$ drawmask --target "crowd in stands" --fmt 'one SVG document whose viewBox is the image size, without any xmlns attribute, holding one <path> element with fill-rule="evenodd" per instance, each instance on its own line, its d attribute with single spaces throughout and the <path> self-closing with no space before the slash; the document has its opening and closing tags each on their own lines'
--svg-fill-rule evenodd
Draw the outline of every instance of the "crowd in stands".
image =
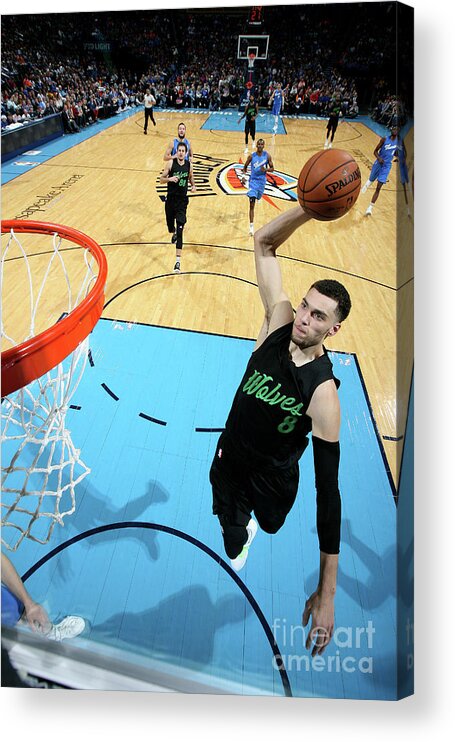
<svg viewBox="0 0 455 742">
<path fill-rule="evenodd" d="M 146 87 L 151 87 L 159 107 L 218 109 L 239 106 L 245 91 L 246 62 L 237 58 L 238 34 L 255 32 L 245 28 L 245 7 L 228 13 L 198 10 L 51 14 L 2 17 L 2 128 L 12 128 L 53 113 L 61 113 L 65 132 L 74 132 L 127 108 L 141 105 Z M 343 115 L 355 117 L 359 111 L 359 82 L 363 99 L 367 97 L 373 116 L 386 123 L 390 110 L 398 105 L 387 92 L 387 59 L 393 69 L 393 33 L 384 25 L 379 44 L 361 10 L 357 12 L 358 33 L 349 32 L 336 16 L 341 9 L 334 4 L 329 15 L 323 6 L 266 6 L 270 37 L 267 59 L 255 64 L 255 90 L 260 107 L 266 107 L 276 81 L 281 83 L 285 97 L 284 113 L 327 115 L 334 95 L 341 101 Z"/>
<path fill-rule="evenodd" d="M 395 125 L 402 126 L 406 121 L 407 117 L 405 109 L 402 102 L 397 96 L 396 94 L 387 93 L 379 98 L 374 108 L 370 113 L 372 119 L 388 127 Z"/>
</svg>

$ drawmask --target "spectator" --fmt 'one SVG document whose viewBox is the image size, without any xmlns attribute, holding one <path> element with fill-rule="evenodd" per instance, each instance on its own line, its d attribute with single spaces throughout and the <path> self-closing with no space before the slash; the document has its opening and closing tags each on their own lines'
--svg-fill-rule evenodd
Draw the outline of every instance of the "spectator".
<svg viewBox="0 0 455 742">
<path fill-rule="evenodd" d="M 13 626 L 18 623 L 29 626 L 32 630 L 42 634 L 47 638 L 57 641 L 74 638 L 83 632 L 86 626 L 85 620 L 77 616 L 67 616 L 57 624 L 51 622 L 47 613 L 43 606 L 33 600 L 26 589 L 23 582 L 12 563 L 6 555 L 1 553 L 1 577 L 2 581 L 1 590 L 1 607 L 2 625 Z"/>
</svg>

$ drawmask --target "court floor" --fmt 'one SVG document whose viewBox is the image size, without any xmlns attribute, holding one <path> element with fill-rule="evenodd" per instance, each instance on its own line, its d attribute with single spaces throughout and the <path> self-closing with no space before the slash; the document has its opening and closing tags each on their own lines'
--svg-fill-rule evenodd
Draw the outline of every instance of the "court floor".
<svg viewBox="0 0 455 742">
<path fill-rule="evenodd" d="M 274 536 L 259 532 L 244 570 L 237 576 L 225 561 L 217 519 L 212 514 L 208 470 L 236 388 L 250 354 L 260 318 L 245 200 L 228 191 L 237 180 L 222 175 L 242 160 L 241 136 L 229 117 L 185 113 L 198 163 L 199 195 L 191 200 L 182 275 L 172 275 L 173 251 L 163 227 L 162 193 L 157 182 L 165 146 L 182 114 L 162 111 L 156 118 L 166 132 L 145 138 L 140 130 L 141 112 L 132 110 L 83 136 L 66 137 L 34 154 L 25 154 L 3 167 L 3 219 L 24 214 L 34 206 L 43 210 L 23 217 L 65 223 L 92 234 L 108 254 L 109 273 L 104 312 L 90 338 L 90 359 L 67 416 L 72 438 L 90 472 L 78 488 L 76 512 L 55 529 L 47 546 L 25 539 L 10 556 L 35 599 L 43 603 L 54 620 L 68 613 L 85 616 L 88 628 L 81 639 L 200 672 L 221 682 L 236 684 L 237 692 L 285 695 L 383 699 L 396 697 L 396 499 L 401 460 L 394 447 L 404 440 L 405 428 L 397 429 L 399 383 L 389 376 L 396 360 L 387 344 L 396 335 L 396 300 L 402 285 L 393 268 L 395 257 L 394 209 L 402 208 L 395 181 L 376 207 L 385 214 L 369 225 L 358 207 L 347 226 L 332 224 L 303 257 L 300 244 L 292 242 L 283 257 L 283 271 L 297 297 L 296 286 L 323 271 L 333 277 L 347 276 L 351 294 L 360 301 L 352 328 L 338 335 L 329 349 L 340 386 L 342 412 L 340 488 L 343 506 L 342 539 L 336 607 L 336 634 L 325 655 L 312 661 L 305 649 L 301 615 L 306 598 L 317 586 L 319 553 L 315 524 L 315 496 L 311 449 L 302 459 L 299 495 L 284 528 Z M 283 182 L 270 184 L 269 200 L 258 206 L 258 226 L 295 203 L 296 150 L 300 160 L 319 148 L 325 122 L 282 120 L 283 131 L 272 139 L 266 115 L 263 122 Z M 347 123 L 339 132 L 341 141 L 354 126 L 360 133 L 355 143 L 364 178 L 378 134 L 363 124 Z M 404 370 L 402 406 L 408 410 L 411 372 Z M 3 540 L 13 542 L 18 531 L 3 527 Z M 408 259 L 403 284 L 410 290 L 412 270 Z M 387 328 L 372 329 L 378 324 L 378 305 Z M 102 188 L 105 199 L 90 200 Z M 40 261 L 49 249 L 43 247 L 36 255 Z M 313 239 L 321 225 L 312 225 Z M 68 183 L 58 194 L 57 184 Z"/>
</svg>

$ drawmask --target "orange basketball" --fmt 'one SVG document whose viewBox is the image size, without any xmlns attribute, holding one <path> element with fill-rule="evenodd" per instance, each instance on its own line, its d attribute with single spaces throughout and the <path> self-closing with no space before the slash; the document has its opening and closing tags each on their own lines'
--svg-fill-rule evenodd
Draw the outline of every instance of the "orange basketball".
<svg viewBox="0 0 455 742">
<path fill-rule="evenodd" d="M 361 186 L 361 176 L 359 167 L 355 160 L 350 153 L 337 149 L 321 150 L 311 157 L 303 167 L 299 176 L 297 190 L 299 203 L 308 214 L 318 220 L 335 220 L 346 214 L 354 204 L 359 194 Z"/>
</svg>

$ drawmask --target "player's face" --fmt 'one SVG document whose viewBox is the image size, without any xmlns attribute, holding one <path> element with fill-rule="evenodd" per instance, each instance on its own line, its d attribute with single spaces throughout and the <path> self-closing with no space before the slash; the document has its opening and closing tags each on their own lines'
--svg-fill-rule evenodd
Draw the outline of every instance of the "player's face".
<svg viewBox="0 0 455 742">
<path fill-rule="evenodd" d="M 341 326 L 336 312 L 337 308 L 337 302 L 329 297 L 322 294 L 314 288 L 311 288 L 306 295 L 297 309 L 293 326 L 291 338 L 294 343 L 301 349 L 312 347 L 318 345 L 324 341 L 326 337 L 335 335 Z"/>
<path fill-rule="evenodd" d="M 180 139 L 184 139 L 185 138 L 186 130 L 186 126 L 182 124 L 178 128 L 178 136 Z"/>
<path fill-rule="evenodd" d="M 177 158 L 179 162 L 181 162 L 185 159 L 186 153 L 186 148 L 183 146 L 178 146 L 177 151 Z"/>
<path fill-rule="evenodd" d="M 264 141 L 258 140 L 257 145 L 257 153 L 260 154 L 263 152 L 264 148 Z"/>
</svg>

